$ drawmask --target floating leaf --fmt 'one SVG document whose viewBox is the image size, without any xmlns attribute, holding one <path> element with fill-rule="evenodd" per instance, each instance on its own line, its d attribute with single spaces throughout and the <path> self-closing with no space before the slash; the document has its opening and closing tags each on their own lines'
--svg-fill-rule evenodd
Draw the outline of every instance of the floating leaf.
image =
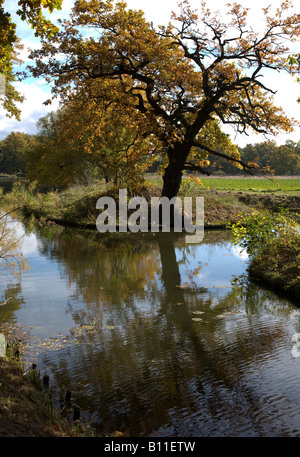
<svg viewBox="0 0 300 457">
<path fill-rule="evenodd" d="M 190 288 L 191 286 L 191 284 L 187 283 L 185 283 L 181 285 L 176 285 L 176 287 L 181 288 Z"/>
<path fill-rule="evenodd" d="M 208 286 L 208 288 L 227 288 L 231 286 L 228 285 L 225 285 L 221 286 Z"/>
<path fill-rule="evenodd" d="M 95 330 L 95 327 L 92 325 L 84 325 L 80 327 L 84 329 L 87 330 Z"/>
<path fill-rule="evenodd" d="M 6 339 L 4 334 L 0 333 L 0 357 L 6 357 L 6 350 L 7 344 Z"/>
<path fill-rule="evenodd" d="M 216 318 L 225 318 L 232 315 L 239 314 L 238 312 L 234 311 L 230 311 L 222 314 L 217 315 Z"/>
</svg>

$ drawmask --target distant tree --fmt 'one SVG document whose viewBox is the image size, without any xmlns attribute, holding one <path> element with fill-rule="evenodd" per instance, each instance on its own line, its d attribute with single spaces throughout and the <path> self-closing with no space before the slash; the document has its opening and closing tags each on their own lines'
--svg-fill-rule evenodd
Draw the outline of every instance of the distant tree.
<svg viewBox="0 0 300 457">
<path fill-rule="evenodd" d="M 270 164 L 271 159 L 272 155 L 277 152 L 277 144 L 275 140 L 269 140 L 264 142 L 253 144 L 248 144 L 245 148 L 241 149 L 241 155 L 245 161 L 252 163 L 254 162 L 258 164 L 262 168 L 267 168 Z"/>
<path fill-rule="evenodd" d="M 300 15 L 289 15 L 290 4 L 287 0 L 271 15 L 271 6 L 262 10 L 265 20 L 265 30 L 261 32 L 255 31 L 247 22 L 247 10 L 235 3 L 228 7 L 228 20 L 210 11 L 203 2 L 199 14 L 191 9 L 187 1 L 181 2 L 179 15 L 173 14 L 170 25 L 156 29 L 146 21 L 142 11 L 127 10 L 127 4 L 122 1 L 114 5 L 113 0 L 76 0 L 70 20 L 61 22 L 62 30 L 43 41 L 41 49 L 34 51 L 31 56 L 37 64 L 31 66 L 31 73 L 37 77 L 41 76 L 53 81 L 53 96 L 58 95 L 67 103 L 79 97 L 95 101 L 105 99 L 117 112 L 125 106 L 138 114 L 147 125 L 152 124 L 152 134 L 159 141 L 165 163 L 163 195 L 172 198 L 178 194 L 184 169 L 210 173 L 209 162 L 203 162 L 208 154 L 223 158 L 247 168 L 247 164 L 243 163 L 236 148 L 219 146 L 215 138 L 206 134 L 212 125 L 227 124 L 235 126 L 240 133 L 250 129 L 260 133 L 276 134 L 279 130 L 292 131 L 293 123 L 273 101 L 273 91 L 264 84 L 261 77 L 264 69 L 296 73 L 297 65 L 288 65 L 286 59 L 289 43 L 298 40 L 300 33 Z"/>
<path fill-rule="evenodd" d="M 35 181 L 40 185 L 46 185 L 58 187 L 72 184 L 77 176 L 79 181 L 87 167 L 87 158 L 82 149 L 72 148 L 69 143 L 70 139 L 62 127 L 62 114 L 59 112 L 52 112 L 39 119 L 37 126 L 37 130 L 36 141 L 33 147 L 27 150 L 25 156 L 26 177 L 30 180 Z"/>
<path fill-rule="evenodd" d="M 33 136 L 19 132 L 11 132 L 0 144 L 0 172 L 10 174 L 16 174 L 25 172 L 25 157 L 28 150 L 34 145 L 35 141 Z"/>
<path fill-rule="evenodd" d="M 279 145 L 274 141 L 267 141 L 255 144 L 249 144 L 243 148 L 240 149 L 241 156 L 245 162 L 255 162 L 262 168 L 269 168 L 276 175 L 300 175 L 300 144 L 287 139 L 286 144 Z"/>
<path fill-rule="evenodd" d="M 300 165 L 299 144 L 297 148 L 297 143 L 287 142 L 283 145 L 278 146 L 277 153 L 272 156 L 272 160 L 270 162 L 270 166 L 274 169 L 276 174 L 281 175 L 292 175 L 300 176 Z"/>
</svg>

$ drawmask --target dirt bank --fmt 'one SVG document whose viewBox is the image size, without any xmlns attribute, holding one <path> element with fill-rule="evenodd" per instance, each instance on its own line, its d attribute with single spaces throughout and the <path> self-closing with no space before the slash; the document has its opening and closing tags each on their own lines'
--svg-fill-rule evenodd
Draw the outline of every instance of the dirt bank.
<svg viewBox="0 0 300 457">
<path fill-rule="evenodd" d="M 24 374 L 19 363 L 13 360 L 8 360 L 5 358 L 0 358 L 0 437 L 69 437 L 80 436 L 80 432 L 76 431 L 53 410 L 51 404 L 51 398 L 46 394 L 42 393 L 37 383 L 37 379 L 34 373 L 30 373 Z"/>
<path fill-rule="evenodd" d="M 281 206 L 282 207 L 286 208 L 292 213 L 298 213 L 300 210 L 300 195 L 276 194 L 268 193 L 264 194 L 256 193 L 249 193 L 237 192 L 233 194 L 238 198 L 238 200 L 248 206 L 252 206 L 256 208 L 264 208 L 272 212 L 277 212 Z"/>
</svg>

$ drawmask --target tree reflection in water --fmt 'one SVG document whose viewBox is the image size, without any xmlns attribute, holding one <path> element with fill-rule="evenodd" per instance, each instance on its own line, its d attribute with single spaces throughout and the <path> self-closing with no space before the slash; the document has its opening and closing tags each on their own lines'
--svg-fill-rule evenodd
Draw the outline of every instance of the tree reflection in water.
<svg viewBox="0 0 300 457">
<path fill-rule="evenodd" d="M 268 399 L 269 391 L 261 386 L 261 370 L 267 369 L 266 356 L 276 364 L 275 356 L 287 332 L 284 323 L 275 319 L 276 309 L 285 309 L 286 303 L 279 304 L 272 294 L 248 283 L 238 286 L 231 286 L 230 274 L 224 275 L 224 287 L 216 288 L 206 286 L 205 265 L 219 257 L 219 263 L 225 262 L 222 252 L 231 252 L 229 234 L 216 232 L 207 233 L 201 246 L 186 246 L 183 234 L 120 234 L 106 237 L 94 232 L 53 228 L 51 233 L 38 233 L 40 254 L 59 264 L 61 275 L 67 283 L 75 286 L 66 309 L 61 311 L 72 315 L 75 327 L 69 331 L 75 342 L 55 353 L 45 353 L 44 365 L 51 366 L 60 390 L 71 389 L 83 411 L 98 416 L 94 422 L 102 430 L 119 430 L 126 435 L 136 436 L 156 434 L 186 436 L 233 436 L 241 434 L 263 434 L 269 427 L 269 417 L 276 404 Z M 236 272 L 240 275 L 245 269 L 245 264 L 239 263 Z"/>
</svg>

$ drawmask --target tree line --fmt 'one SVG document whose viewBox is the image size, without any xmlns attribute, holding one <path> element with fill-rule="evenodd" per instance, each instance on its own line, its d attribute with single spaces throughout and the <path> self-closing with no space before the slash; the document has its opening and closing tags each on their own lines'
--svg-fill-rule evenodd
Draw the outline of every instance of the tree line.
<svg viewBox="0 0 300 457">
<path fill-rule="evenodd" d="M 163 159 L 159 153 L 153 154 L 151 160 L 146 161 L 141 151 L 142 145 L 134 140 L 134 132 L 124 125 L 117 125 L 112 122 L 106 127 L 110 129 L 112 138 L 107 142 L 105 134 L 93 148 L 92 154 L 86 144 L 86 138 L 79 142 L 66 128 L 66 123 L 62 121 L 62 113 L 50 113 L 39 120 L 37 134 L 31 135 L 20 132 L 11 132 L 4 140 L 0 141 L 0 174 L 23 176 L 42 185 L 58 187 L 76 183 L 88 184 L 98 179 L 103 179 L 107 182 L 111 181 L 119 185 L 141 180 L 145 172 L 160 173 L 163 168 Z M 268 140 L 260 143 L 248 144 L 242 148 L 238 148 L 241 160 L 248 163 L 256 163 L 259 168 L 267 170 L 276 175 L 300 176 L 300 141 L 287 140 L 284 144 L 278 145 L 275 140 Z M 228 160 L 214 157 L 208 154 L 206 158 L 207 168 L 212 175 L 244 175 L 244 171 L 231 164 Z"/>
<path fill-rule="evenodd" d="M 300 176 L 300 141 L 296 142 L 288 139 L 284 144 L 278 145 L 275 140 L 268 140 L 263 142 L 252 144 L 248 144 L 244 147 L 239 149 L 242 160 L 248 163 L 256 163 L 260 169 L 278 176 Z M 210 157 L 211 161 L 211 165 L 221 172 L 228 175 L 240 175 L 243 173 L 227 161 L 222 160 L 218 163 L 213 157 Z"/>
</svg>

